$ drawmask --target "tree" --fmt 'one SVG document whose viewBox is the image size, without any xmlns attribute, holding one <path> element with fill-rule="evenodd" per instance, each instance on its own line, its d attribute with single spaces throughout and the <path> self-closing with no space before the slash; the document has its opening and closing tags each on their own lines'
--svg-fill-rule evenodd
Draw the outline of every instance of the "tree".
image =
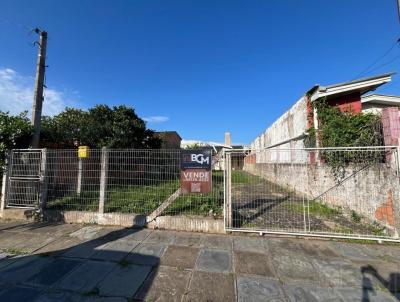
<svg viewBox="0 0 400 302">
<path fill-rule="evenodd" d="M 28 148 L 31 141 L 31 137 L 33 132 L 33 128 L 30 124 L 29 120 L 27 117 L 27 111 L 15 116 L 11 115 L 7 112 L 0 111 L 0 169 L 4 166 L 4 162 L 6 151 L 11 149 L 18 148 Z"/>
<path fill-rule="evenodd" d="M 42 145 L 60 148 L 72 148 L 78 145 L 87 145 L 93 148 L 99 148 L 103 147 L 114 148 L 159 148 L 161 144 L 160 140 L 154 136 L 154 132 L 146 128 L 145 122 L 137 116 L 133 108 L 122 106 L 115 106 L 111 108 L 106 105 L 98 105 L 86 111 L 70 108 L 53 117 L 44 117 L 42 123 Z"/>
</svg>

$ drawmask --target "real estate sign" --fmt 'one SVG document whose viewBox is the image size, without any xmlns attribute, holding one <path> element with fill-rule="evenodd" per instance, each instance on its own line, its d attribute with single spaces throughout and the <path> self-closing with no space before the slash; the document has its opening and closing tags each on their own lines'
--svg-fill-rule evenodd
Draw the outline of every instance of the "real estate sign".
<svg viewBox="0 0 400 302">
<path fill-rule="evenodd" d="M 210 149 L 199 149 L 194 150 L 181 150 L 181 170 L 180 181 L 181 193 L 210 193 L 212 189 L 212 169 L 211 171 L 212 154 Z"/>
</svg>

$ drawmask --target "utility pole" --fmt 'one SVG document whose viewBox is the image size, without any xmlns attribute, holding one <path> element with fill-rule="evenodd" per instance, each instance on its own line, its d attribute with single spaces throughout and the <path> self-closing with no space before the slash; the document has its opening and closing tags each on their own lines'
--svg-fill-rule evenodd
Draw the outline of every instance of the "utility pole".
<svg viewBox="0 0 400 302">
<path fill-rule="evenodd" d="M 397 6 L 398 12 L 399 20 L 400 22 L 400 0 L 397 0 Z"/>
<path fill-rule="evenodd" d="M 39 47 L 37 63 L 36 72 L 35 87 L 33 104 L 32 109 L 32 118 L 31 122 L 34 128 L 34 132 L 32 142 L 32 148 L 39 148 L 41 121 L 43 98 L 44 79 L 45 71 L 46 48 L 47 44 L 47 32 L 36 28 L 34 31 L 41 36 L 39 42 L 35 42 Z"/>
</svg>

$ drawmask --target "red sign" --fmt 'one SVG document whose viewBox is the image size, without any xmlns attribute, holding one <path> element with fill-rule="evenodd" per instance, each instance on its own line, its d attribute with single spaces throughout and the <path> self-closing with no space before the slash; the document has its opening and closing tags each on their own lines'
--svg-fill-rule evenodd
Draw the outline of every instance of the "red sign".
<svg viewBox="0 0 400 302">
<path fill-rule="evenodd" d="M 212 185 L 212 175 L 210 170 L 204 169 L 185 169 L 181 171 L 180 183 L 181 185 L 181 193 L 210 193 Z"/>
</svg>

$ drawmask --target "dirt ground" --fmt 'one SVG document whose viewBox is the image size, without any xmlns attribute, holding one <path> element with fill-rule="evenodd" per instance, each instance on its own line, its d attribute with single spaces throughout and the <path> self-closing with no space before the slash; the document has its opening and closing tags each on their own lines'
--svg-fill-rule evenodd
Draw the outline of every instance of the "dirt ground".
<svg viewBox="0 0 400 302">
<path fill-rule="evenodd" d="M 232 190 L 233 216 L 233 221 L 234 227 L 243 228 L 270 229 L 268 230 L 281 231 L 320 232 L 346 234 L 356 234 L 382 236 L 386 235 L 383 227 L 370 223 L 366 223 L 365 219 L 345 209 L 331 206 L 323 203 L 319 200 L 309 200 L 285 189 L 271 182 L 262 179 L 251 174 L 251 181 L 247 183 L 233 183 Z M 250 175 L 246 172 L 241 173 Z"/>
</svg>

